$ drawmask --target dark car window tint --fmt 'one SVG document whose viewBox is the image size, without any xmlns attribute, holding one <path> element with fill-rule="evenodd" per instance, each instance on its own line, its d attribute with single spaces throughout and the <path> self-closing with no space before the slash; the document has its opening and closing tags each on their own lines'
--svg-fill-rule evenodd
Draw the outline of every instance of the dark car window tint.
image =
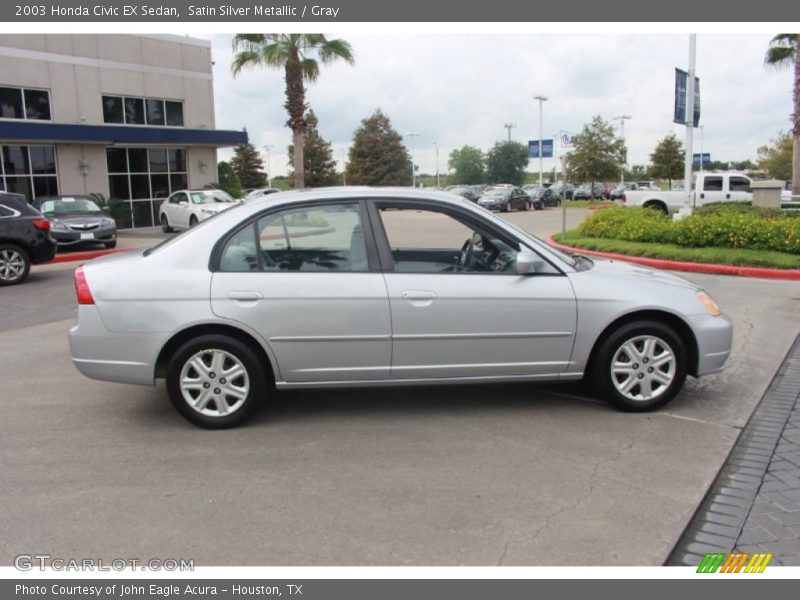
<svg viewBox="0 0 800 600">
<path fill-rule="evenodd" d="M 723 178 L 720 176 L 707 176 L 704 180 L 704 185 L 703 187 L 704 191 L 722 191 L 723 187 Z"/>
<path fill-rule="evenodd" d="M 729 181 L 729 187 L 731 192 L 751 192 L 751 186 L 750 182 L 747 178 L 741 177 L 731 177 Z"/>
<path fill-rule="evenodd" d="M 268 215 L 259 220 L 257 225 L 263 268 L 267 271 L 301 271 L 342 272 L 365 271 L 369 270 L 364 232 L 358 205 L 354 203 L 346 203 L 289 209 Z"/>
</svg>

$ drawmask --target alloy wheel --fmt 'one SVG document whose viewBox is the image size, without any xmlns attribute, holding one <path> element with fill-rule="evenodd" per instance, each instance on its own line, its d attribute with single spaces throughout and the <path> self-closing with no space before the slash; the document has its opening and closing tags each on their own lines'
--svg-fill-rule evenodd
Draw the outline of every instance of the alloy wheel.
<svg viewBox="0 0 800 600">
<path fill-rule="evenodd" d="M 6 283 L 12 283 L 17 281 L 24 275 L 26 266 L 25 259 L 19 251 L 9 248 L 0 251 L 0 279 Z"/>
<path fill-rule="evenodd" d="M 611 379 L 616 390 L 628 400 L 641 402 L 654 400 L 666 392 L 675 379 L 676 373 L 676 358 L 673 349 L 661 338 L 651 335 L 642 335 L 627 340 L 616 351 L 611 362 Z"/>
<path fill-rule="evenodd" d="M 221 417 L 230 415 L 240 409 L 246 400 L 250 390 L 250 378 L 246 368 L 240 359 L 229 352 L 219 349 L 203 349 L 193 355 L 185 362 L 180 374 L 179 384 L 182 397 L 191 408 L 201 414 L 210 417 Z"/>
</svg>

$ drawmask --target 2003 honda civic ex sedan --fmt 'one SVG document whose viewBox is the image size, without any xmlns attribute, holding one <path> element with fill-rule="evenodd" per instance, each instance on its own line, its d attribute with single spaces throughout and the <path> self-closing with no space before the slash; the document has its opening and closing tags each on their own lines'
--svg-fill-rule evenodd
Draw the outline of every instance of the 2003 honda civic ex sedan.
<svg viewBox="0 0 800 600">
<path fill-rule="evenodd" d="M 165 378 L 170 401 L 185 418 L 202 427 L 219 428 L 237 425 L 250 416 L 273 387 L 284 388 L 590 379 L 594 392 L 622 410 L 643 411 L 661 407 L 678 393 L 687 374 L 698 376 L 719 370 L 731 351 L 732 325 L 704 291 L 679 277 L 616 261 L 596 260 L 561 253 L 503 219 L 452 194 L 407 189 L 344 188 L 282 193 L 236 206 L 155 247 L 94 260 L 75 270 L 79 322 L 68 333 L 73 360 L 78 370 L 91 378 L 152 386 L 157 378 Z"/>
</svg>

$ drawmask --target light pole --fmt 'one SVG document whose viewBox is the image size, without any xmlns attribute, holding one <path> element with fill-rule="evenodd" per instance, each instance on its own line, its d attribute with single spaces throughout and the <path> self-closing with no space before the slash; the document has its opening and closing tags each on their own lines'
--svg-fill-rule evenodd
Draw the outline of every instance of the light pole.
<svg viewBox="0 0 800 600">
<path fill-rule="evenodd" d="M 270 150 L 276 146 L 273 145 L 265 145 L 263 147 L 265 151 L 267 158 L 267 171 L 268 187 L 271 188 L 271 169 Z"/>
<path fill-rule="evenodd" d="M 700 171 L 703 171 L 704 167 L 703 143 L 704 135 L 704 125 L 699 125 L 700 133 Z"/>
<path fill-rule="evenodd" d="M 342 185 L 346 187 L 346 160 L 345 156 L 346 156 L 344 147 L 340 149 L 340 150 L 342 158 L 343 172 L 342 179 Z"/>
<path fill-rule="evenodd" d="M 416 174 L 415 157 L 413 145 L 409 144 L 411 151 L 411 158 L 412 166 L 411 164 L 412 172 L 412 187 L 416 189 Z M 405 137 L 411 138 L 416 137 L 421 135 L 420 132 L 405 132 Z"/>
<path fill-rule="evenodd" d="M 543 103 L 549 99 L 542 95 L 538 95 L 533 98 L 538 101 L 539 105 L 539 187 L 543 188 Z"/>
<path fill-rule="evenodd" d="M 511 142 L 511 129 L 517 127 L 515 123 L 508 122 L 504 124 L 504 128 L 508 129 L 507 130 L 507 138 L 508 142 Z"/>
<path fill-rule="evenodd" d="M 682 216 L 691 215 L 691 207 L 693 195 L 692 190 L 693 137 L 694 115 L 695 73 L 696 51 L 696 34 L 690 34 L 689 39 L 689 60 L 686 91 L 686 100 L 685 105 L 686 109 L 685 122 L 686 126 L 685 139 L 684 184 L 684 208 Z"/>
<path fill-rule="evenodd" d="M 630 115 L 621 115 L 613 118 L 613 120 L 619 120 L 620 124 L 620 136 L 623 142 L 623 151 L 625 151 L 624 144 L 625 144 L 624 129 L 624 122 L 632 118 Z M 622 161 L 621 172 L 620 185 L 624 184 L 624 177 L 625 159 L 624 155 Z"/>
<path fill-rule="evenodd" d="M 439 149 L 438 142 L 434 140 L 432 143 L 435 147 L 436 161 L 436 175 L 437 189 L 440 189 L 440 184 L 439 161 Z"/>
</svg>

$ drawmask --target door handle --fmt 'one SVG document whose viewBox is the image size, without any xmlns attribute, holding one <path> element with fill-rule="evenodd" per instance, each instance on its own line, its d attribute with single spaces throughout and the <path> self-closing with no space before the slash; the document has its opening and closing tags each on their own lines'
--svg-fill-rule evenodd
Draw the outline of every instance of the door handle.
<svg viewBox="0 0 800 600">
<path fill-rule="evenodd" d="M 432 291 L 420 290 L 410 290 L 401 292 L 401 297 L 408 300 L 432 300 L 436 298 L 436 294 Z"/>
<path fill-rule="evenodd" d="M 233 300 L 240 301 L 255 301 L 263 299 L 263 294 L 257 291 L 251 290 L 245 290 L 243 291 L 231 291 L 228 293 L 228 297 Z"/>
<path fill-rule="evenodd" d="M 726 194 L 726 199 L 730 199 L 731 197 L 730 193 Z"/>
<path fill-rule="evenodd" d="M 700 195 L 701 200 L 702 199 L 706 198 L 705 197 L 705 196 L 702 192 Z"/>
</svg>

